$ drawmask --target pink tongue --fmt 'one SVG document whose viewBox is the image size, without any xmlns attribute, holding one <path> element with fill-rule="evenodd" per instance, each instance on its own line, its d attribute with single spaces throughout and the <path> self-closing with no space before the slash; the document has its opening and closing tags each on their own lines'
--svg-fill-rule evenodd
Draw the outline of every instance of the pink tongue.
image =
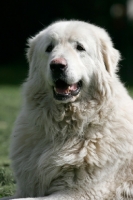
<svg viewBox="0 0 133 200">
<path fill-rule="evenodd" d="M 70 86 L 70 90 L 73 91 L 77 90 L 77 83 L 74 84 Z"/>
<path fill-rule="evenodd" d="M 69 86 L 63 87 L 62 86 L 59 88 L 56 87 L 56 92 L 60 94 L 68 94 L 72 92 L 70 91 L 75 91 L 77 88 L 77 83 L 74 84 Z"/>
</svg>

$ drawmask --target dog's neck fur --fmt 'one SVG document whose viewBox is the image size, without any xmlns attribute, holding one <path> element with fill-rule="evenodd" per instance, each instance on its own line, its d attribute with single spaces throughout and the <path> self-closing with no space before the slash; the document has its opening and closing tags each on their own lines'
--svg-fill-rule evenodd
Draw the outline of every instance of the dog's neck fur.
<svg viewBox="0 0 133 200">
<path fill-rule="evenodd" d="M 39 84 L 43 86 L 39 90 L 35 91 L 35 88 L 33 83 L 29 84 L 28 80 L 28 87 L 26 86 L 25 97 L 26 101 L 24 102 L 29 105 L 25 107 L 29 107 L 31 111 L 38 110 L 38 115 L 34 116 L 33 123 L 37 126 L 44 129 L 46 135 L 52 132 L 51 138 L 57 138 L 58 134 L 61 139 L 61 135 L 63 136 L 62 139 L 64 138 L 81 137 L 85 138 L 85 129 L 89 126 L 103 126 L 103 122 L 105 122 L 105 118 L 111 115 L 113 111 L 113 90 L 112 92 L 108 82 L 106 82 L 106 86 L 102 87 L 102 82 L 96 76 L 90 84 L 90 86 L 84 96 L 82 92 L 80 97 L 74 102 L 66 103 L 57 103 L 53 98 L 52 94 L 49 94 L 49 92 L 45 87 L 44 89 L 45 84 Z M 30 97 L 30 90 L 34 91 Z M 91 84 L 93 84 L 93 92 L 91 89 Z M 110 91 L 111 95 L 109 95 L 107 91 Z M 51 124 L 54 124 L 54 127 L 51 127 Z M 74 137 L 73 133 L 77 134 Z M 108 104 L 112 104 L 112 105 L 108 106 Z M 45 127 L 45 123 L 48 125 Z M 106 87 L 108 87 L 106 92 Z M 46 118 L 48 120 L 46 123 Z M 100 88 L 104 88 L 104 90 Z M 45 122 L 44 124 L 44 120 L 45 118 Z M 49 128 L 48 123 L 50 126 Z M 50 130 L 53 129 L 53 131 Z M 102 109 L 102 114 L 101 112 Z M 47 130 L 46 129 L 47 126 Z"/>
</svg>

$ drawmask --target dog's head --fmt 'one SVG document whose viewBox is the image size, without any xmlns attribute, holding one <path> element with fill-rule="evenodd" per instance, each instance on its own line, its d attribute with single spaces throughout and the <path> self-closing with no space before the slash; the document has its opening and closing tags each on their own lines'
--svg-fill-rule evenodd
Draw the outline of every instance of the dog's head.
<svg viewBox="0 0 133 200">
<path fill-rule="evenodd" d="M 120 57 L 119 52 L 113 48 L 113 45 L 107 33 L 102 29 L 93 25 L 84 22 L 76 21 L 61 21 L 56 23 L 55 23 L 50 26 L 42 31 L 33 38 L 29 40 L 29 48 L 27 54 L 28 60 L 30 64 L 30 71 L 29 75 L 32 79 L 34 76 L 34 84 L 37 84 L 37 81 L 41 82 L 41 87 L 43 87 L 48 91 L 49 95 L 57 101 L 63 103 L 72 102 L 79 99 L 84 93 L 88 91 L 88 87 L 90 86 L 93 79 L 95 72 L 96 74 L 100 73 L 108 77 L 113 77 L 115 74 L 117 64 Z"/>
</svg>

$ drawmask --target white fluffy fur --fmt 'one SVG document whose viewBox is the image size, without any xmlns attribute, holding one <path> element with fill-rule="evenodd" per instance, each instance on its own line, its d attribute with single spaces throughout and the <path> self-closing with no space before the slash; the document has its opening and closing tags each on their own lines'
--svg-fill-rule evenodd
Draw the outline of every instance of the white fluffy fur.
<svg viewBox="0 0 133 200">
<path fill-rule="evenodd" d="M 119 52 L 114 49 L 112 42 L 105 30 L 85 22 L 75 21 L 60 21 L 51 25 L 29 40 L 29 48 L 27 54 L 30 67 L 29 71 L 29 75 L 23 87 L 23 93 L 24 99 L 22 108 L 16 122 L 12 136 L 11 149 L 11 155 L 12 165 L 17 185 L 16 193 L 13 198 L 26 198 L 34 200 L 120 200 L 133 199 L 133 102 L 122 84 L 116 74 L 117 70 L 117 65 L 120 58 Z M 65 58 L 68 64 L 68 72 L 67 70 L 68 83 L 74 83 L 82 79 L 83 86 L 79 95 L 71 100 L 61 102 L 54 99 L 52 89 L 52 78 L 49 65 L 52 59 L 59 57 Z M 86 51 L 78 52 L 75 48 L 75 42 L 81 42 L 84 46 Z M 55 46 L 51 53 L 45 52 L 46 48 L 52 42 Z"/>
</svg>

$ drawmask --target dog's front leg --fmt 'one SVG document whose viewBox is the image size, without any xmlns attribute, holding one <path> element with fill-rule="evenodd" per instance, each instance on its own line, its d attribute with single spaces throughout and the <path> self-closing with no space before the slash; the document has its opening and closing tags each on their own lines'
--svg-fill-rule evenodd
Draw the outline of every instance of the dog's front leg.
<svg viewBox="0 0 133 200">
<path fill-rule="evenodd" d="M 77 199 L 69 196 L 59 195 L 49 195 L 51 196 L 42 197 L 28 198 L 13 199 L 9 199 L 12 200 L 75 200 Z"/>
<path fill-rule="evenodd" d="M 51 196 L 43 197 L 38 197 L 32 198 L 28 197 L 30 198 L 26 198 L 12 199 L 7 199 L 10 200 L 75 200 L 77 199 L 69 196 L 57 195 L 49 195 Z M 8 200 L 6 199 L 1 199 L 4 200 Z"/>
<path fill-rule="evenodd" d="M 20 198 L 10 199 L 13 200 L 75 200 L 79 199 L 82 200 L 86 200 L 78 194 L 76 193 L 65 193 L 67 192 L 63 193 L 64 192 L 60 193 L 55 193 L 48 196 L 41 197 L 37 197 L 29 198 L 31 197 L 27 198 Z"/>
</svg>

